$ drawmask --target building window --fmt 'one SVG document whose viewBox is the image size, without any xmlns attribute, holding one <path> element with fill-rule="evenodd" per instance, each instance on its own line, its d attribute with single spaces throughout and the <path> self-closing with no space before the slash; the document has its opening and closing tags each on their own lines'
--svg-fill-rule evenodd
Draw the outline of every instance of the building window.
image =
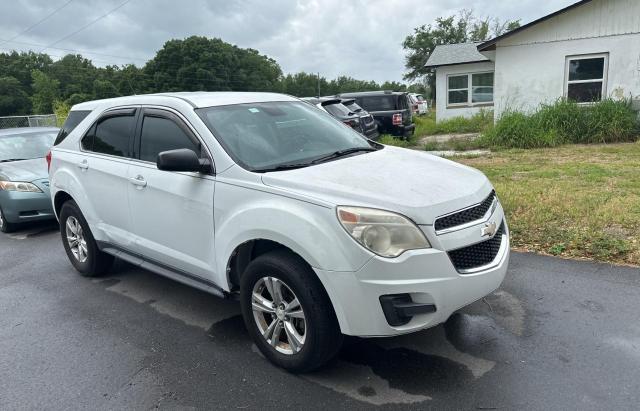
<svg viewBox="0 0 640 411">
<path fill-rule="evenodd" d="M 565 95 L 567 99 L 581 103 L 590 103 L 600 101 L 606 94 L 608 55 L 603 54 L 593 55 L 567 57 Z"/>
<path fill-rule="evenodd" d="M 493 103 L 494 81 L 494 72 L 486 72 L 484 73 L 472 73 L 460 75 L 452 75 L 448 76 L 447 85 L 447 91 L 448 97 L 447 106 L 453 106 L 485 105 Z"/>
</svg>

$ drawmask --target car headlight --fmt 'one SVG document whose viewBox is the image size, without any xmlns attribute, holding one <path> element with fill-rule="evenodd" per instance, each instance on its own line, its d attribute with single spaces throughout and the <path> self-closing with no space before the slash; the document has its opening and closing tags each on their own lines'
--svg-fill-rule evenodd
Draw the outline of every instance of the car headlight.
<svg viewBox="0 0 640 411">
<path fill-rule="evenodd" d="M 381 256 L 391 258 L 396 257 L 408 250 L 417 249 L 431 248 L 430 244 L 423 233 L 412 221 L 401 215 L 391 212 L 382 210 L 356 207 L 341 207 L 336 208 L 338 219 L 347 232 L 359 243 L 369 250 Z"/>
<path fill-rule="evenodd" d="M 35 185 L 31 183 L 25 182 L 1 181 L 0 182 L 0 190 L 10 191 L 25 192 L 42 192 L 42 190 Z"/>
</svg>

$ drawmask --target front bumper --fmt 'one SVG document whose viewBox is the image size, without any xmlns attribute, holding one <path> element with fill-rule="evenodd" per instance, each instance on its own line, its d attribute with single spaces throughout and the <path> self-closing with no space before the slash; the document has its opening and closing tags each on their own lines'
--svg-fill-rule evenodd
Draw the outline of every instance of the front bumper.
<svg viewBox="0 0 640 411">
<path fill-rule="evenodd" d="M 51 201 L 48 191 L 40 193 L 24 192 L 8 191 L 0 190 L 0 206 L 7 222 L 12 223 L 18 223 L 50 219 L 55 218 Z"/>
<path fill-rule="evenodd" d="M 492 263 L 483 270 L 469 274 L 462 274 L 455 269 L 447 251 L 454 249 L 452 238 L 460 245 L 460 241 L 467 241 L 466 246 L 472 241 L 479 241 L 475 237 L 481 230 L 476 226 L 438 238 L 434 232 L 428 235 L 433 247 L 429 249 L 409 251 L 394 259 L 388 259 L 376 256 L 371 258 L 361 269 L 355 272 L 330 272 L 316 269 L 316 273 L 325 286 L 331 299 L 343 333 L 348 335 L 364 337 L 392 336 L 414 332 L 437 325 L 447 320 L 455 311 L 480 299 L 497 289 L 506 275 L 509 258 L 509 234 L 505 224 L 505 231 L 502 238 L 502 246 Z M 391 325 L 381 303 L 381 297 L 408 294 L 411 298 L 411 302 L 421 307 L 423 312 L 414 315 L 403 325 Z M 502 208 L 498 206 L 492 218 L 499 220 L 505 220 Z M 435 310 L 423 309 L 433 305 Z M 466 240 L 461 240 L 466 235 Z"/>
</svg>

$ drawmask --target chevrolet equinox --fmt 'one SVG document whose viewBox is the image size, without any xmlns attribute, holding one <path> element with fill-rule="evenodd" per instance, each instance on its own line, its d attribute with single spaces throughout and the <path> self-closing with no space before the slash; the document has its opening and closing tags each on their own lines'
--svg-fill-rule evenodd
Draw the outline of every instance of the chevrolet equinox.
<svg viewBox="0 0 640 411">
<path fill-rule="evenodd" d="M 116 258 L 221 297 L 238 298 L 247 330 L 261 352 L 275 364 L 297 373 L 322 366 L 338 352 L 344 336 L 383 337 L 415 332 L 445 322 L 453 312 L 489 294 L 502 284 L 509 260 L 509 239 L 503 209 L 489 180 L 477 170 L 420 152 L 385 146 L 369 140 L 315 107 L 289 96 L 268 93 L 196 92 L 133 96 L 82 103 L 74 106 L 49 155 L 51 196 L 67 256 L 79 274 L 90 277 L 105 273 Z"/>
</svg>

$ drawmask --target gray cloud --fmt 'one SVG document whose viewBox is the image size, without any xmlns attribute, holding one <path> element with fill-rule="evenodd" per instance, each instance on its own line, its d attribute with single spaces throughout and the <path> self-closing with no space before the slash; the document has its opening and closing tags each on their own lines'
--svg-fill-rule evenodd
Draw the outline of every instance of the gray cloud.
<svg viewBox="0 0 640 411">
<path fill-rule="evenodd" d="M 478 15 L 491 15 L 503 19 L 520 19 L 524 23 L 571 4 L 573 0 L 553 0 L 542 2 L 537 0 L 503 1 L 477 0 L 445 0 L 437 2 L 420 0 L 279 0 L 261 1 L 257 0 L 221 1 L 131 0 L 126 6 L 55 46 L 59 48 L 81 50 L 98 65 L 133 63 L 141 67 L 168 39 L 199 35 L 219 38 L 242 47 L 251 47 L 277 60 L 285 73 L 301 71 L 318 72 L 329 78 L 344 74 L 363 79 L 401 81 L 404 70 L 404 53 L 400 44 L 414 27 L 432 22 L 436 17 L 455 14 L 464 9 L 474 9 Z M 9 43 L 2 44 L 4 40 L 11 38 L 64 4 L 65 0 L 24 0 L 0 5 L 0 52 L 9 49 L 39 51 L 42 47 L 33 46 L 52 44 L 120 4 L 125 0 L 74 0 L 60 12 L 38 26 Z M 46 49 L 54 58 L 66 54 L 66 50 Z"/>
</svg>

